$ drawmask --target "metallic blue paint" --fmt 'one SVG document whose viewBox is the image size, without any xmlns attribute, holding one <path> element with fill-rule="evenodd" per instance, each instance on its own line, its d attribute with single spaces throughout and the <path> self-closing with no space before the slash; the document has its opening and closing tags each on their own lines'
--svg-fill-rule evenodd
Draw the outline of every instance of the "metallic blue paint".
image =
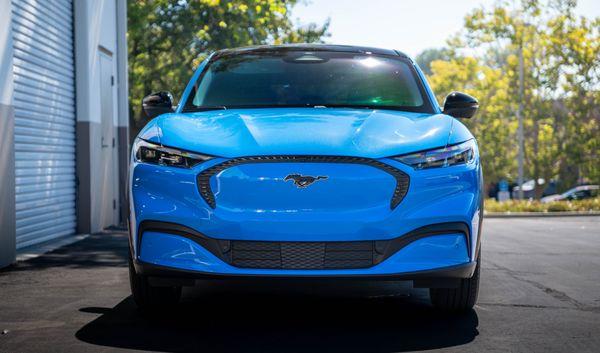
<svg viewBox="0 0 600 353">
<path fill-rule="evenodd" d="M 294 275 L 390 274 L 433 269 L 475 261 L 481 200 L 481 170 L 478 151 L 472 163 L 448 167 L 416 170 L 389 157 L 445 146 L 474 138 L 467 128 L 454 118 L 441 114 L 435 103 L 436 114 L 429 114 L 384 110 L 333 108 L 281 108 L 222 110 L 182 114 L 180 105 L 175 113 L 163 115 L 151 121 L 137 137 L 167 146 L 215 156 L 215 158 L 189 169 L 139 163 L 132 154 L 130 174 L 130 226 L 134 258 L 149 263 L 180 269 L 223 274 Z M 270 270 L 236 268 L 225 263 L 191 240 L 175 235 L 147 231 L 142 238 L 141 250 L 137 248 L 138 226 L 145 220 L 178 223 L 215 239 L 277 241 L 348 241 L 393 239 L 423 226 L 447 222 L 464 222 L 471 230 L 470 242 L 461 234 L 445 234 L 426 237 L 410 244 L 380 264 L 367 269 L 343 270 Z M 410 176 L 410 187 L 404 200 L 393 210 L 388 207 L 395 183 L 393 176 L 372 166 L 334 163 L 260 163 L 231 167 L 212 177 L 211 186 L 215 193 L 217 208 L 210 208 L 198 192 L 196 177 L 202 170 L 235 157 L 261 155 L 328 155 L 372 158 L 400 169 Z M 292 173 L 329 176 L 303 190 L 284 180 L 285 176 Z M 180 101 L 185 101 L 207 61 L 198 68 Z M 431 100 L 436 101 L 422 72 L 416 67 Z"/>
<path fill-rule="evenodd" d="M 447 115 L 415 113 L 386 110 L 353 109 L 345 108 L 265 108 L 263 109 L 246 109 L 222 110 L 194 113 L 180 113 L 166 114 L 154 119 L 144 131 L 146 140 L 151 132 L 157 133 L 156 138 L 162 145 L 181 148 L 191 151 L 228 158 L 243 156 L 300 154 L 307 155 L 342 155 L 372 158 L 380 158 L 427 149 L 446 146 L 453 119 Z"/>
<path fill-rule="evenodd" d="M 457 144 L 473 138 L 472 135 L 466 126 L 459 121 L 454 119 L 450 133 L 448 139 L 448 145 Z"/>
</svg>

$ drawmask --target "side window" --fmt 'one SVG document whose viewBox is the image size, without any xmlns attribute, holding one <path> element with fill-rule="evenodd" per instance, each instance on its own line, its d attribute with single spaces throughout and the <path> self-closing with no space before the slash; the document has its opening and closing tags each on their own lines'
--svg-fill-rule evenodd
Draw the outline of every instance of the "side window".
<svg viewBox="0 0 600 353">
<path fill-rule="evenodd" d="M 578 199 L 582 199 L 590 196 L 590 192 L 587 190 L 581 190 L 574 193 L 573 192 L 572 198 L 576 200 Z"/>
</svg>

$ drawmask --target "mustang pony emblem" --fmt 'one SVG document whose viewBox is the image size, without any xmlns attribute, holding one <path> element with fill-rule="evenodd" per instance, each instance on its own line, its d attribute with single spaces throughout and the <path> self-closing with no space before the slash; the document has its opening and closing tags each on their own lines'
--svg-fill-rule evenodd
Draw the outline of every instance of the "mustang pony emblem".
<svg viewBox="0 0 600 353">
<path fill-rule="evenodd" d="M 298 174 L 290 174 L 290 175 L 285 176 L 284 181 L 288 182 L 286 181 L 292 180 L 297 187 L 300 188 L 305 188 L 317 181 L 320 180 L 325 180 L 329 178 L 326 176 L 315 176 L 317 177 L 309 176 L 305 176 Z"/>
</svg>

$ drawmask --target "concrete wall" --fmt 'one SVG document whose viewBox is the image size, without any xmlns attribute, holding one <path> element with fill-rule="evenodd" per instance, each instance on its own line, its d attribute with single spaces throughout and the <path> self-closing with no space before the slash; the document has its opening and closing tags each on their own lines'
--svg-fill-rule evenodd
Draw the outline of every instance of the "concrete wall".
<svg viewBox="0 0 600 353">
<path fill-rule="evenodd" d="M 127 224 L 128 211 L 129 204 L 127 200 L 128 194 L 127 190 L 128 172 L 128 168 L 130 156 L 129 129 L 128 74 L 128 63 L 127 40 L 126 36 L 127 28 L 127 1 L 117 1 L 117 21 L 116 25 L 117 35 L 117 70 L 118 120 L 119 168 L 120 199 L 119 202 L 121 207 L 120 209 L 121 223 Z"/>
<path fill-rule="evenodd" d="M 77 97 L 76 101 L 77 123 L 77 169 L 78 191 L 77 203 L 78 233 L 91 233 L 101 231 L 103 226 L 102 213 L 106 211 L 106 196 L 102 186 L 102 175 L 94 172 L 101 163 L 101 129 L 102 125 L 101 116 L 100 72 L 99 57 L 104 54 L 112 59 L 115 84 L 113 91 L 113 122 L 116 139 L 117 157 L 127 154 L 128 144 L 119 137 L 123 132 L 128 133 L 127 86 L 126 20 L 126 2 L 117 0 L 98 0 L 94 1 L 75 1 L 75 45 Z M 125 187 L 123 176 L 119 196 L 119 204 L 123 204 Z M 126 171 L 127 164 L 119 163 L 119 175 Z"/>
<path fill-rule="evenodd" d="M 0 268 L 5 266 L 15 261 L 16 238 L 15 227 L 15 171 L 14 148 L 14 119 L 13 96 L 13 64 L 12 59 L 13 53 L 11 23 L 11 1 L 0 1 Z"/>
</svg>

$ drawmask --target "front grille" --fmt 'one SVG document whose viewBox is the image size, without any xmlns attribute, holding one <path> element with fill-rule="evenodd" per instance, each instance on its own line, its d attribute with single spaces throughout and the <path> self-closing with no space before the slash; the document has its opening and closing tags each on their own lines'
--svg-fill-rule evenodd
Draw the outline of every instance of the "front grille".
<svg viewBox="0 0 600 353">
<path fill-rule="evenodd" d="M 228 256 L 231 264 L 237 267 L 250 268 L 285 269 L 349 269 L 373 267 L 375 255 L 374 241 L 342 242 L 269 242 L 247 241 L 231 241 L 231 247 Z"/>
<path fill-rule="evenodd" d="M 405 173 L 391 165 L 370 158 L 337 156 L 333 156 L 285 155 L 281 156 L 262 156 L 240 157 L 231 159 L 208 168 L 200 173 L 197 177 L 198 190 L 203 198 L 212 209 L 216 208 L 216 199 L 210 184 L 210 178 L 228 168 L 242 164 L 263 163 L 336 163 L 359 164 L 366 165 L 383 170 L 395 178 L 396 184 L 390 203 L 390 208 L 394 210 L 407 194 L 410 182 L 409 176 Z"/>
</svg>

